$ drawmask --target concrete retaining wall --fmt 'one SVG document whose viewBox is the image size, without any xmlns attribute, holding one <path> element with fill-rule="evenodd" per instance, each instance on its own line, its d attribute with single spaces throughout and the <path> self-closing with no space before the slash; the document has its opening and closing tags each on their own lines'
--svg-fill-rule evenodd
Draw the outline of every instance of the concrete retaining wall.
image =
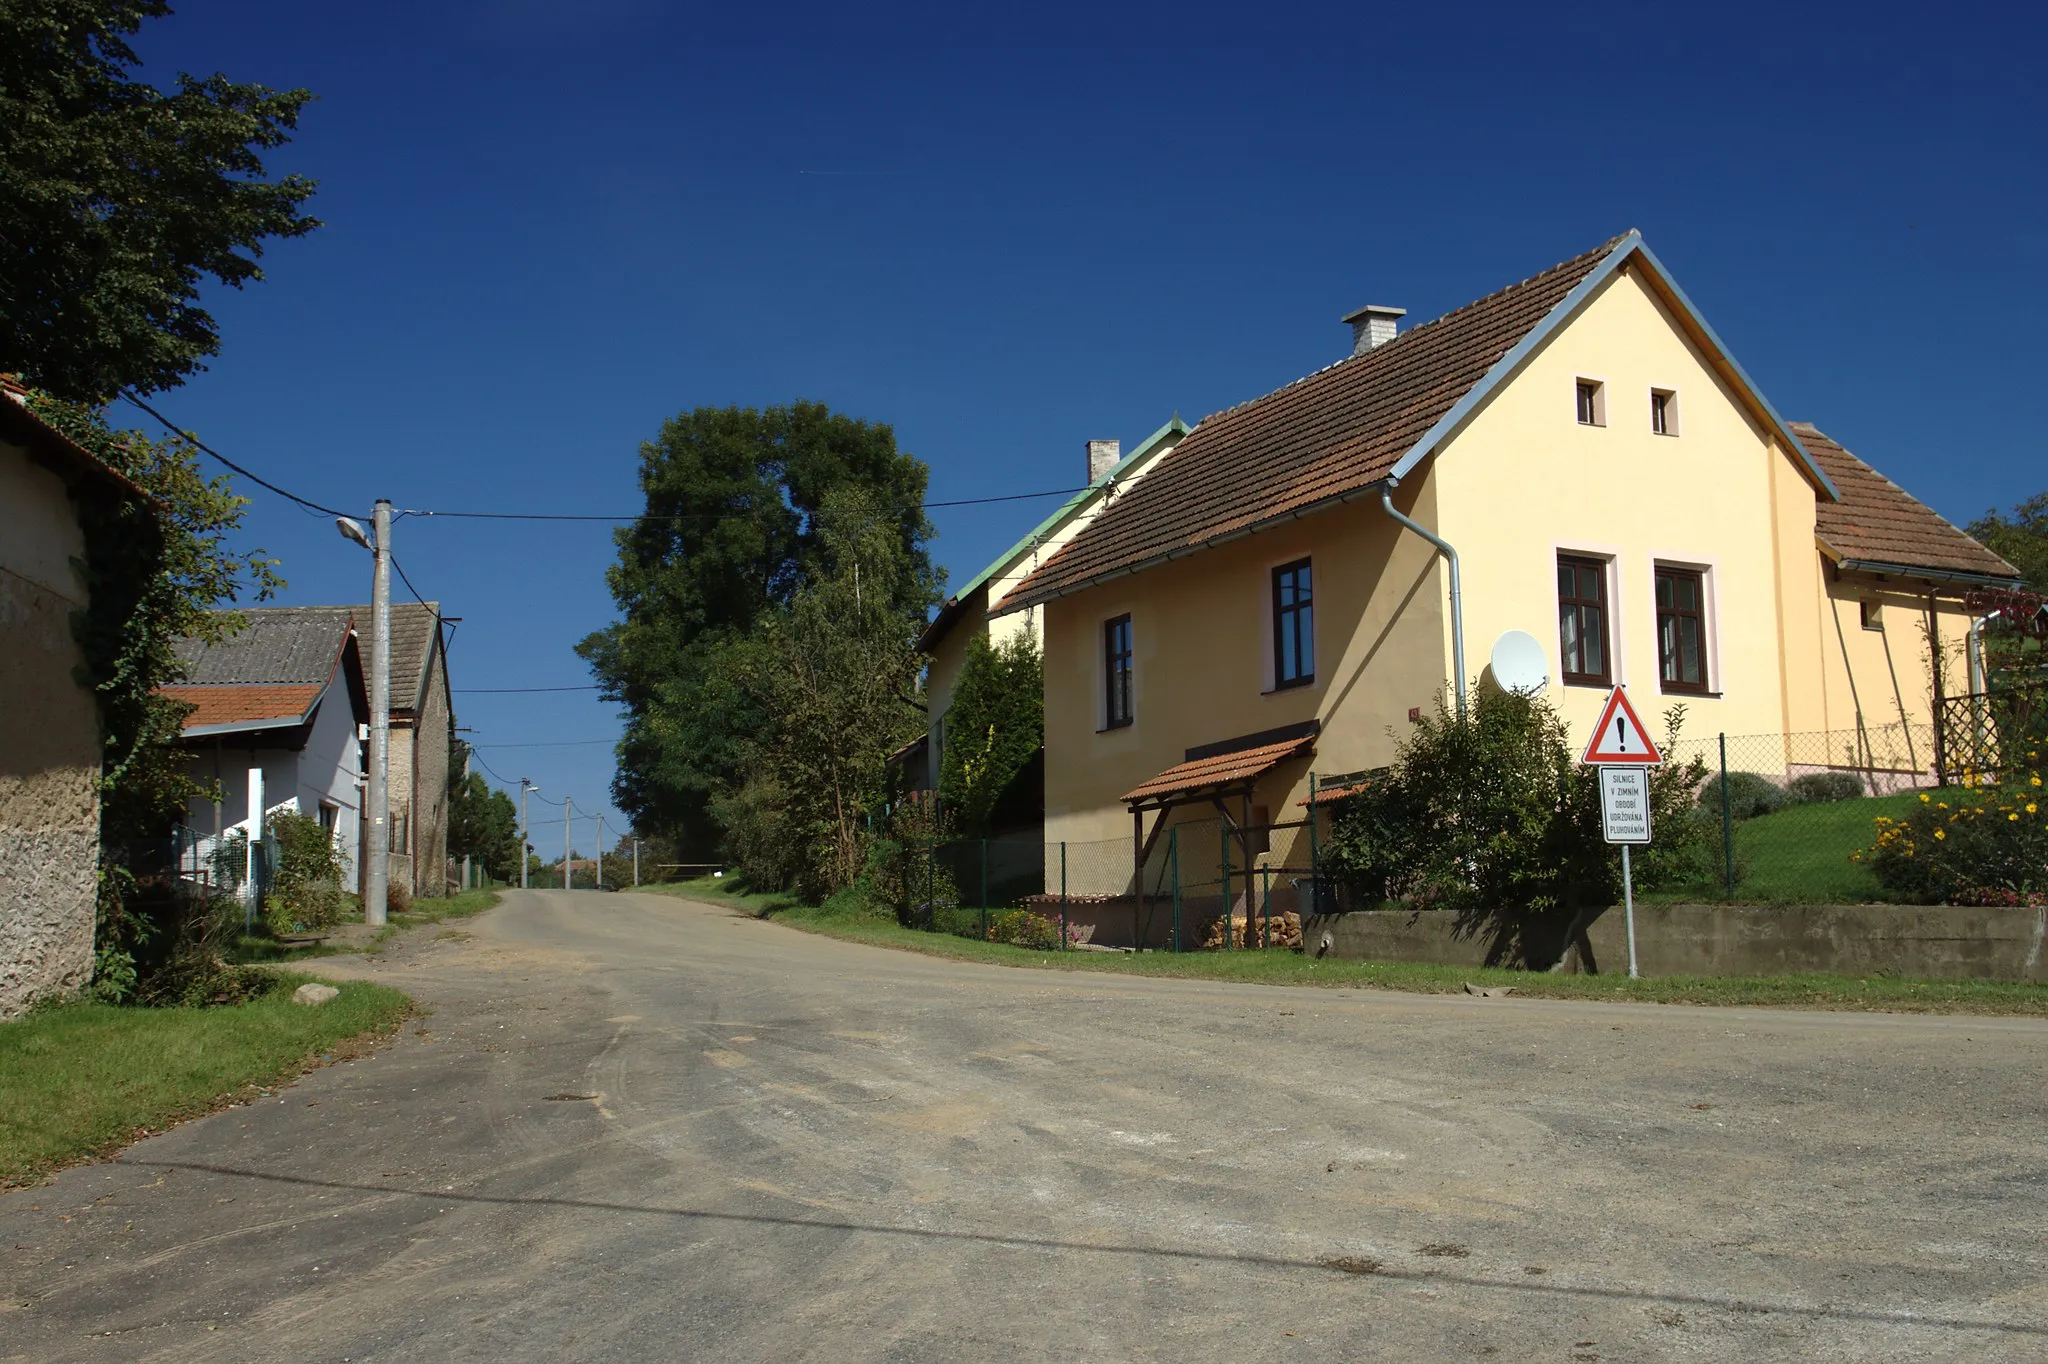
<svg viewBox="0 0 2048 1364">
<path fill-rule="evenodd" d="M 1654 905 L 1637 907 L 1637 954 L 1643 974 L 1720 976 L 1817 972 L 1853 975 L 1888 973 L 1926 979 L 2019 979 L 2048 982 L 2048 909 L 2005 909 L 1938 906 L 1832 905 L 1770 907 L 1731 905 Z M 1485 964 L 1488 940 L 1456 938 L 1452 912 L 1385 910 L 1322 916 L 1304 926 L 1304 944 L 1314 954 L 1328 934 L 1327 956 L 1474 966 Z M 1598 917 L 1566 957 L 1565 969 L 1619 973 L 1627 968 L 1624 912 L 1617 906 Z"/>
</svg>

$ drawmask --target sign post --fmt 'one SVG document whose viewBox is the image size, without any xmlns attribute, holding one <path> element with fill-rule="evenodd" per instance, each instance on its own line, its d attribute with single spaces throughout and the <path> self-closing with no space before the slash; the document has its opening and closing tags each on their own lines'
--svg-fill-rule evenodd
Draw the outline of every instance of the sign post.
<svg viewBox="0 0 2048 1364">
<path fill-rule="evenodd" d="M 1619 685 L 1611 693 L 1581 761 L 1599 768 L 1603 832 L 1606 842 L 1621 846 L 1629 978 L 1639 977 L 1633 906 L 1631 847 L 1652 842 L 1649 769 L 1662 762 L 1662 756 L 1637 717 Z"/>
</svg>

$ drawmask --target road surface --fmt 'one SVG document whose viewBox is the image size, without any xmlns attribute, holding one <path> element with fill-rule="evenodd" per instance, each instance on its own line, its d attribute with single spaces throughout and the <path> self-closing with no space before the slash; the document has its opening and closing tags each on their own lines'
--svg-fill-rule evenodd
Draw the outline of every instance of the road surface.
<svg viewBox="0 0 2048 1364">
<path fill-rule="evenodd" d="M 1000 969 L 854 946 L 656 895 L 517 891 L 485 917 L 413 933 L 386 956 L 320 963 L 405 988 L 429 1009 L 390 1048 L 0 1200 L 0 1357 L 24 1359 L 1438 1359 L 2048 1359 L 2048 1027 L 2037 1021 L 1610 1005 L 1249 986 Z"/>
</svg>

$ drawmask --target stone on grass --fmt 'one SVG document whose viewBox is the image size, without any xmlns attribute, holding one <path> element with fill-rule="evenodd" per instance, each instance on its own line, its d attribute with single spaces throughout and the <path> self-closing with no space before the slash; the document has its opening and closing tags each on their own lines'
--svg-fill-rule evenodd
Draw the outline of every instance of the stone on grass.
<svg viewBox="0 0 2048 1364">
<path fill-rule="evenodd" d="M 291 998 L 295 1004 L 313 1006 L 323 1005 L 337 996 L 340 992 L 333 986 L 309 982 L 298 987 Z"/>
</svg>

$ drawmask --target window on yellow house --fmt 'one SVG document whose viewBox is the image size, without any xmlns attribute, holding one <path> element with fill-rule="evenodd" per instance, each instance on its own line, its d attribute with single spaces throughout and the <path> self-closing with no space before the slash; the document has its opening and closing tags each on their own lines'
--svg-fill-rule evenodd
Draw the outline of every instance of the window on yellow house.
<svg viewBox="0 0 2048 1364">
<path fill-rule="evenodd" d="M 1133 697 L 1133 646 L 1132 617 L 1127 613 L 1105 622 L 1103 629 L 1103 647 L 1105 690 L 1105 729 L 1112 729 L 1130 725 L 1134 720 Z"/>
<path fill-rule="evenodd" d="M 1274 637 L 1274 688 L 1283 689 L 1312 683 L 1315 672 L 1311 560 L 1303 559 L 1272 570 Z"/>
<path fill-rule="evenodd" d="M 1651 413 L 1651 425 L 1653 434 L 1673 436 L 1678 435 L 1678 398 L 1674 391 L 1654 389 L 1650 393 Z"/>
<path fill-rule="evenodd" d="M 1863 629 L 1880 631 L 1884 629 L 1882 615 L 1882 604 L 1876 600 L 1864 599 L 1859 603 L 1860 621 Z"/>
<path fill-rule="evenodd" d="M 1661 685 L 1664 691 L 1705 692 L 1709 691 L 1706 654 L 1704 575 L 1696 570 L 1659 566 L 1655 574 Z"/>
<path fill-rule="evenodd" d="M 1611 686 L 1611 672 L 1607 642 L 1606 563 L 1595 559 L 1560 554 L 1557 560 L 1561 670 L 1565 684 Z"/>
<path fill-rule="evenodd" d="M 1577 420 L 1581 425 L 1604 426 L 1606 422 L 1604 403 L 1604 385 L 1597 381 L 1579 378 L 1576 384 L 1576 402 Z"/>
</svg>

